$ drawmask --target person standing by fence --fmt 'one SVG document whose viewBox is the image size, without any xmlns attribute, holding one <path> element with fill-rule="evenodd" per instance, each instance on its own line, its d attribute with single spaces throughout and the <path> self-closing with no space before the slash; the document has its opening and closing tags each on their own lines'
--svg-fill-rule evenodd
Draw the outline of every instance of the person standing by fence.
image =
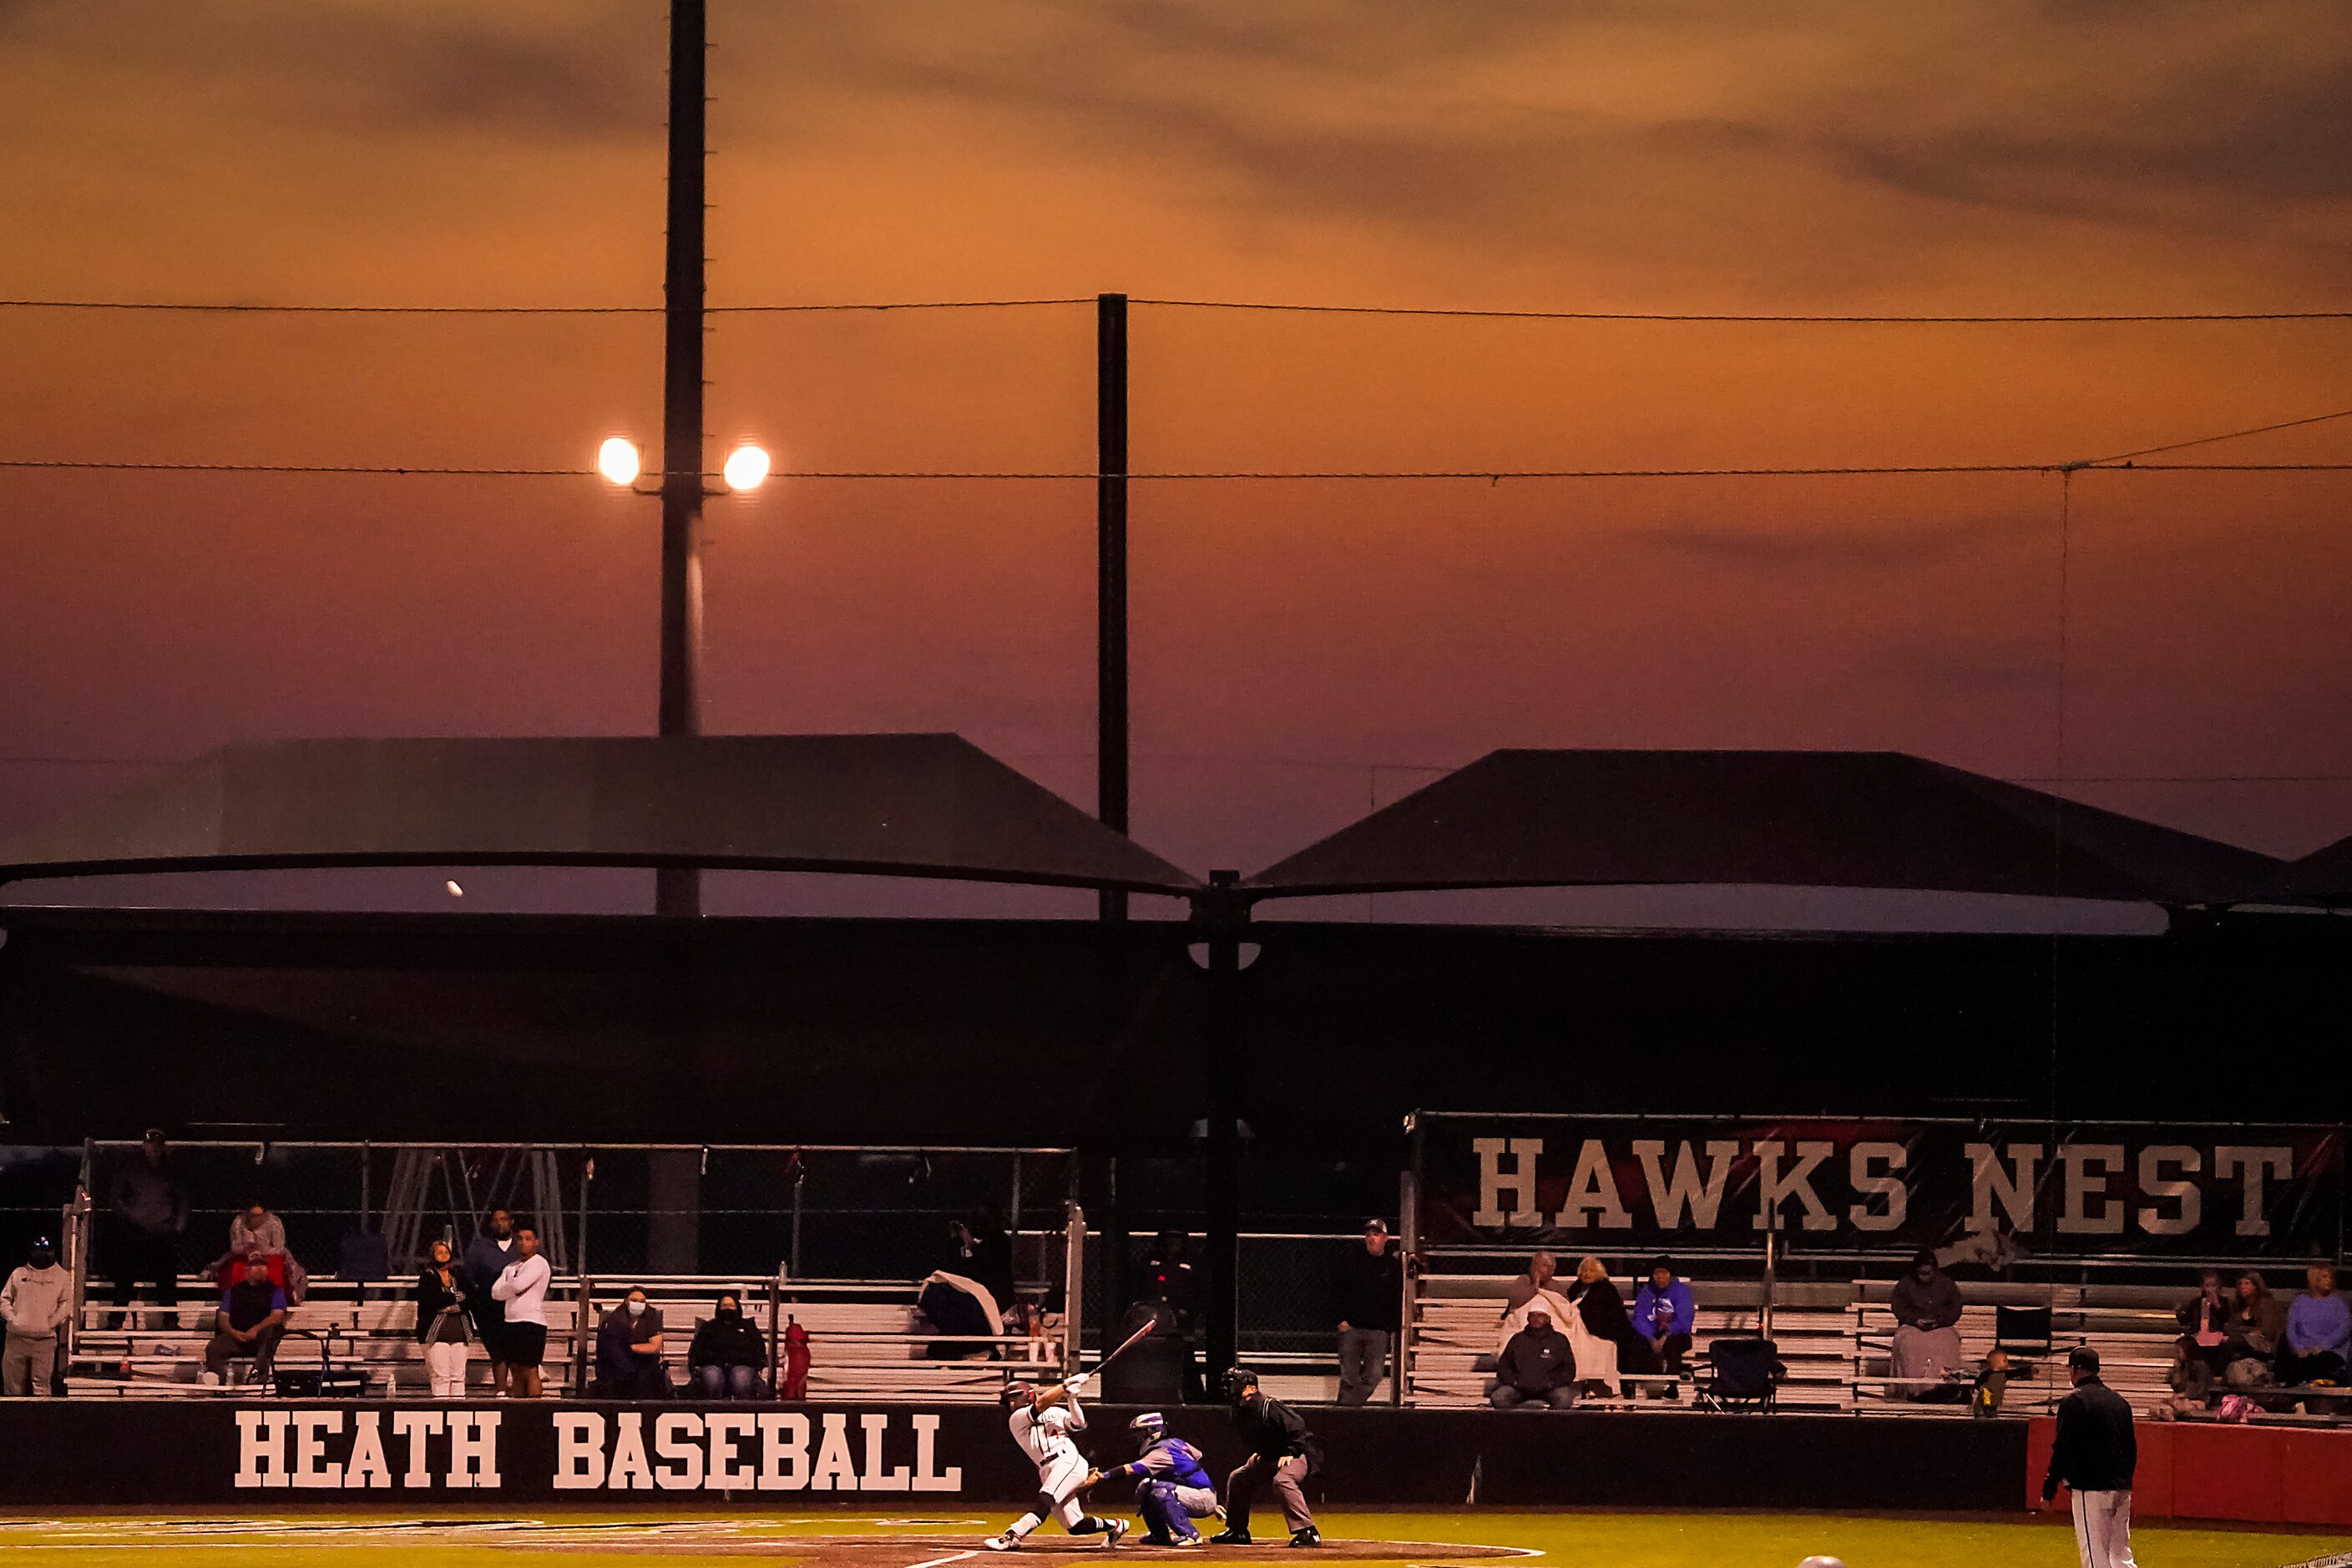
<svg viewBox="0 0 2352 1568">
<path fill-rule="evenodd" d="M 467 1310 L 489 1364 L 493 1394 L 506 1394 L 510 1381 L 510 1362 L 505 1352 L 506 1309 L 491 1289 L 508 1265 L 520 1256 L 510 1213 L 502 1208 L 491 1211 L 486 1227 L 469 1242 L 464 1252 L 464 1270 L 468 1283 Z"/>
<path fill-rule="evenodd" d="M 2044 1502 L 2053 1500 L 2062 1481 L 2071 1489 L 2074 1525 L 2084 1568 L 2136 1568 L 2129 1541 L 2131 1492 L 2137 1468 L 2137 1446 L 2130 1406 L 2099 1380 L 2100 1358 L 2095 1348 L 2083 1344 L 2068 1353 L 2069 1374 L 2074 1388 L 2059 1405 L 2051 1458 L 2042 1489 Z"/>
<path fill-rule="evenodd" d="M 458 1399 L 465 1395 L 467 1332 L 466 1308 L 471 1288 L 463 1268 L 456 1265 L 447 1241 L 434 1240 L 415 1289 L 416 1325 L 432 1398 Z"/>
<path fill-rule="evenodd" d="M 120 1326 L 131 1327 L 130 1308 L 137 1285 L 152 1284 L 154 1305 L 170 1314 L 176 1327 L 179 1283 L 179 1242 L 189 1222 L 189 1202 L 171 1161 L 163 1131 L 152 1129 L 145 1133 L 139 1154 L 116 1173 L 108 1191 L 112 1236 L 106 1261 L 112 1277 L 114 1303 Z"/>
<path fill-rule="evenodd" d="M 509 1394 L 515 1397 L 537 1399 L 541 1394 L 541 1369 L 548 1331 L 545 1300 L 551 1279 L 551 1268 L 540 1253 L 538 1234 L 530 1225 L 514 1226 L 515 1258 L 507 1264 L 491 1288 L 491 1295 L 506 1308 L 499 1352 L 509 1373 Z"/>
<path fill-rule="evenodd" d="M 1385 1375 L 1391 1342 L 1400 1321 L 1402 1284 L 1402 1259 L 1392 1247 L 1385 1221 L 1377 1217 L 1365 1221 L 1362 1247 L 1349 1248 L 1336 1270 L 1333 1291 L 1339 1363 L 1339 1405 L 1360 1405 L 1367 1404 Z"/>
<path fill-rule="evenodd" d="M 44 1398 L 55 1394 L 58 1334 L 72 1316 L 73 1278 L 58 1264 L 53 1244 L 45 1237 L 35 1241 L 26 1264 L 14 1270 L 0 1291 L 0 1317 L 6 1324 L 5 1355 L 0 1355 L 0 1381 L 7 1396 L 18 1398 L 36 1392 Z"/>
</svg>

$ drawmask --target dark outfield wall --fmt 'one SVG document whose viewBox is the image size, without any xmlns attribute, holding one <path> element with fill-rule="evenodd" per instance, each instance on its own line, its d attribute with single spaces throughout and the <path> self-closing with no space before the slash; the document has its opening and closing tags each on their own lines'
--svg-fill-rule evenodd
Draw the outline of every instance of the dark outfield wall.
<svg viewBox="0 0 2352 1568">
<path fill-rule="evenodd" d="M 788 1499 L 919 1509 L 952 1502 L 1005 1507 L 1034 1496 L 1036 1477 L 992 1406 L 702 1406 L 683 1405 L 103 1402 L 9 1401 L 0 1405 L 0 1507 L 96 1505 L 285 1507 L 299 1504 L 469 1502 L 772 1506 Z M 2026 1424 L 1891 1418 L 1313 1409 L 1307 1413 L 1329 1460 L 1315 1495 L 1334 1503 L 1925 1509 L 1977 1511 L 2015 1510 L 2026 1459 Z M 1171 1412 L 1174 1428 L 1201 1444 L 1220 1476 L 1241 1458 L 1221 1411 Z M 1096 1409 L 1087 1446 L 1098 1461 L 1128 1458 L 1125 1426 L 1133 1406 Z M 1123 1504 L 1126 1489 L 1111 1487 L 1103 1500 Z"/>
<path fill-rule="evenodd" d="M 1156 923 L 777 921 L 318 916 L 0 910 L 0 1113 L 17 1145 L 136 1134 L 142 1126 L 276 1122 L 289 1137 L 1050 1143 L 1174 1151 L 1204 1107 L 1197 1058 L 1199 983 L 1181 926 Z M 2352 922 L 2278 917 L 2155 938 L 1617 936 L 1476 929 L 1266 923 L 1253 933 L 1264 952 L 1243 975 L 1249 1115 L 1292 1151 L 1394 1161 L 1400 1119 L 1412 1108 L 1906 1115 L 1964 1108 L 2076 1117 L 2295 1120 L 2314 1113 L 2295 1089 L 2334 1047 L 2312 1017 L 2341 1018 Z M 2158 1069 L 2252 1043 L 2263 1070 L 2214 1075 Z M 495 1083 L 522 1093 L 452 1092 Z"/>
</svg>

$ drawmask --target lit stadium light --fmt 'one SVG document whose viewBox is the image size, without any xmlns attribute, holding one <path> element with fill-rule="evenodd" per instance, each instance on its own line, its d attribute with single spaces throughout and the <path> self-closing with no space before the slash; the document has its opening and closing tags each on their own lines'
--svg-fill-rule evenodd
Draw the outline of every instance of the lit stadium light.
<svg viewBox="0 0 2352 1568">
<path fill-rule="evenodd" d="M 638 447 L 627 439 L 616 437 L 605 439 L 597 451 L 597 468 L 608 481 L 617 486 L 631 486 L 641 471 L 641 458 Z"/>
<path fill-rule="evenodd" d="M 758 446 L 747 444 L 736 448 L 726 459 L 722 472 L 729 489 L 740 493 L 755 489 L 768 478 L 771 468 L 771 460 L 767 452 Z"/>
</svg>

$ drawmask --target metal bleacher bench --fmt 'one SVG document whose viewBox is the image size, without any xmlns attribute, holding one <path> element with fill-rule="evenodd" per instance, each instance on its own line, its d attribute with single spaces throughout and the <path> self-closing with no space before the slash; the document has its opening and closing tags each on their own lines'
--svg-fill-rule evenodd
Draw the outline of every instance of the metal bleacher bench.
<svg viewBox="0 0 2352 1568">
<path fill-rule="evenodd" d="M 1416 1306 L 1412 1399 L 1421 1405 L 1484 1405 L 1509 1279 L 1491 1276 L 1423 1275 Z M 1784 1409 L 1843 1410 L 1852 1407 L 1845 1370 L 1851 1359 L 1851 1338 L 1842 1302 L 1827 1307 L 1810 1304 L 1798 1292 L 1784 1291 L 1784 1301 L 1772 1315 L 1772 1335 L 1788 1369 L 1778 1401 Z M 1757 1334 L 1761 1312 L 1758 1289 L 1752 1282 L 1693 1281 L 1696 1317 L 1689 1366 L 1704 1366 L 1708 1344 L 1718 1336 Z M 1621 1373 L 1621 1385 L 1650 1394 L 1679 1380 Z"/>
<path fill-rule="evenodd" d="M 940 1338 L 914 1323 L 915 1286 L 896 1281 L 794 1282 L 784 1287 L 781 1311 L 808 1331 L 813 1343 L 807 1391 L 812 1398 L 982 1400 L 994 1398 L 1008 1378 L 1045 1361 L 1059 1365 L 1060 1340 L 1000 1336 L 949 1341 L 981 1354 L 973 1359 L 931 1359 L 926 1352 Z M 210 1280 L 185 1279 L 171 1327 L 150 1327 L 168 1314 L 150 1305 L 133 1306 L 133 1327 L 115 1327 L 111 1306 L 88 1305 L 67 1368 L 71 1397 L 250 1397 L 256 1386 L 233 1379 L 218 1388 L 200 1382 L 204 1353 L 213 1331 L 218 1292 Z M 428 1387 L 405 1284 L 357 1285 L 313 1279 L 310 1299 L 292 1309 L 274 1362 L 278 1373 L 331 1364 L 366 1372 L 370 1396 L 425 1396 Z M 578 1280 L 559 1279 L 550 1292 L 543 1382 L 548 1395 L 571 1394 L 583 1359 L 593 1378 L 594 1325 L 632 1287 L 645 1289 L 665 1317 L 664 1360 L 674 1385 L 683 1389 L 694 1329 L 738 1283 L 715 1278 L 592 1281 L 583 1345 Z M 753 1281 L 740 1288 L 744 1311 L 765 1338 L 771 1322 L 768 1286 Z M 468 1389 L 488 1389 L 489 1370 L 477 1344 L 467 1363 Z"/>
</svg>

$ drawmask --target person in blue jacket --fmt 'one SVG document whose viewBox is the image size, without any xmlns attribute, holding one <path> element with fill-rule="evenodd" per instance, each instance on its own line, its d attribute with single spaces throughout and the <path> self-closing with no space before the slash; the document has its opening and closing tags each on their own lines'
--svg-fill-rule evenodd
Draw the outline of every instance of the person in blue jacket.
<svg viewBox="0 0 2352 1568">
<path fill-rule="evenodd" d="M 1088 1486 L 1105 1478 L 1131 1477 L 1137 1478 L 1136 1509 L 1146 1531 L 1142 1541 L 1148 1545 L 1197 1547 L 1203 1542 L 1191 1521 L 1193 1518 L 1223 1517 L 1213 1481 L 1202 1467 L 1201 1451 L 1191 1443 L 1167 1435 L 1164 1415 L 1151 1412 L 1136 1417 L 1129 1425 L 1141 1447 L 1138 1459 L 1089 1478 Z"/>
<path fill-rule="evenodd" d="M 1682 1375 L 1692 1342 L 1696 1308 L 1688 1283 L 1675 1276 L 1671 1258 L 1662 1256 L 1654 1261 L 1652 1272 L 1638 1292 L 1631 1320 L 1636 1342 L 1627 1347 L 1626 1370 L 1634 1373 Z M 1678 1387 L 1670 1385 L 1664 1390 L 1665 1398 L 1678 1398 Z"/>
</svg>

